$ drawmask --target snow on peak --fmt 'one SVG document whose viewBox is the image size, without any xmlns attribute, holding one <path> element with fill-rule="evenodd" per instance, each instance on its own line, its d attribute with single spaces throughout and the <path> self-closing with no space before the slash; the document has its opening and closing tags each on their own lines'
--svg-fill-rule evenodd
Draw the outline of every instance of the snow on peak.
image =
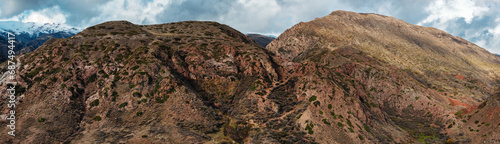
<svg viewBox="0 0 500 144">
<path fill-rule="evenodd" d="M 0 32 L 12 32 L 16 34 L 20 34 L 25 33 L 29 34 L 31 36 L 38 36 L 40 33 L 47 34 L 55 33 L 60 32 L 65 32 L 75 34 L 81 31 L 80 29 L 70 27 L 66 25 L 53 23 L 44 23 L 26 22 L 26 23 L 18 21 L 0 21 Z"/>
</svg>

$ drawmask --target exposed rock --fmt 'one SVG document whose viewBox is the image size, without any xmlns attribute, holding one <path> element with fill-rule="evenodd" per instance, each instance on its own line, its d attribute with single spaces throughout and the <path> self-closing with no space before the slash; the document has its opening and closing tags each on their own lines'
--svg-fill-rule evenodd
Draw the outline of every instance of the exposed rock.
<svg viewBox="0 0 500 144">
<path fill-rule="evenodd" d="M 33 52 L 17 57 L 22 67 L 17 70 L 19 87 L 25 87 L 24 92 L 19 94 L 15 138 L 0 134 L 2 140 L 12 143 L 238 143 L 409 143 L 416 142 L 443 143 L 448 140 L 461 143 L 497 142 L 499 112 L 498 99 L 493 96 L 499 83 L 500 58 L 464 40 L 434 29 L 416 26 L 385 16 L 338 11 L 327 16 L 305 23 L 298 24 L 282 34 L 264 49 L 246 36 L 228 26 L 212 22 L 198 22 L 192 21 L 153 25 L 137 25 L 124 21 L 108 22 L 93 26 L 70 38 L 50 40 Z M 10 110 L 0 106 L 1 115 Z M 2 81 L 2 92 L 6 89 L 6 81 Z M 5 134 L 9 129 L 3 126 L 0 131 Z M 6 101 L 2 98 L 1 105 L 6 105 Z"/>
</svg>

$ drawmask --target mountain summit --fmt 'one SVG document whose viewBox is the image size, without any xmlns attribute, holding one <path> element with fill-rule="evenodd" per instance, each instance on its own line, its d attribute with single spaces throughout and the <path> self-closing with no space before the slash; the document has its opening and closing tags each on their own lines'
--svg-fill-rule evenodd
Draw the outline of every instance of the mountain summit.
<svg viewBox="0 0 500 144">
<path fill-rule="evenodd" d="M 46 41 L 52 38 L 66 38 L 71 36 L 81 31 L 81 30 L 60 24 L 52 23 L 41 23 L 12 21 L 0 21 L 0 46 L 5 47 L 9 46 L 7 35 L 9 33 L 15 34 L 15 41 L 16 41 L 14 50 L 17 54 L 30 52 L 34 50 L 40 46 Z M 0 62 L 7 60 L 8 53 L 6 49 L 0 49 Z"/>
<path fill-rule="evenodd" d="M 16 35 L 27 34 L 32 37 L 36 37 L 41 35 L 44 34 L 49 34 L 61 32 L 75 34 L 81 31 L 81 30 L 60 24 L 52 23 L 41 23 L 29 22 L 9 21 L 0 21 L 0 31 L 1 33 L 10 32 L 16 34 Z"/>
<path fill-rule="evenodd" d="M 189 21 L 154 25 L 136 25 L 126 21 L 106 22 L 86 29 L 70 38 L 50 40 L 33 52 L 17 57 L 22 66 L 17 71 L 18 91 L 16 137 L 0 136 L 7 143 L 243 143 L 477 143 L 482 142 L 493 143 L 497 140 L 500 112 L 498 87 L 499 83 L 500 58 L 471 43 L 438 30 L 409 24 L 394 18 L 373 14 L 361 14 L 343 11 L 336 11 L 327 16 L 308 22 L 302 22 L 287 30 L 264 48 L 248 37 L 231 27 L 214 22 Z M 0 107 L 1 117 L 9 115 L 7 107 Z M 6 133 L 11 129 L 0 126 L 1 133 Z M 6 104 L 5 98 L 0 103 Z"/>
</svg>

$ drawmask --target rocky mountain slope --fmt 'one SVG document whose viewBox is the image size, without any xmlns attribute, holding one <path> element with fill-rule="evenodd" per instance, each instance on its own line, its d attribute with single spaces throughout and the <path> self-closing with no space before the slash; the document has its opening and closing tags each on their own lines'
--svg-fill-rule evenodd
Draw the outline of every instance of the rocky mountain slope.
<svg viewBox="0 0 500 144">
<path fill-rule="evenodd" d="M 267 36 L 259 34 L 247 34 L 246 36 L 251 39 L 255 41 L 257 43 L 263 47 L 266 47 L 269 43 L 275 39 L 274 37 Z"/>
<path fill-rule="evenodd" d="M 497 142 L 500 114 L 498 86 L 499 81 L 500 58 L 466 41 L 435 29 L 416 26 L 385 16 L 338 11 L 327 16 L 305 23 L 300 23 L 286 31 L 264 49 L 254 41 L 231 27 L 213 22 L 183 22 L 142 26 L 123 21 L 106 22 L 89 28 L 69 38 L 63 39 L 52 39 L 31 53 L 18 57 L 21 66 L 17 71 L 18 102 L 16 109 L 16 138 L 0 134 L 2 141 L 9 143 L 243 143 L 434 143 L 455 142 L 460 143 Z M 1 117 L 7 116 L 9 108 L 0 106 Z M 5 91 L 8 80 L 2 77 L 0 90 Z M 1 134 L 11 129 L 0 127 Z M 0 124 L 5 125 L 9 122 L 3 119 Z M 3 98 L 0 105 L 7 105 Z M 2 66 L 5 72 L 6 67 L 4 62 Z"/>
</svg>

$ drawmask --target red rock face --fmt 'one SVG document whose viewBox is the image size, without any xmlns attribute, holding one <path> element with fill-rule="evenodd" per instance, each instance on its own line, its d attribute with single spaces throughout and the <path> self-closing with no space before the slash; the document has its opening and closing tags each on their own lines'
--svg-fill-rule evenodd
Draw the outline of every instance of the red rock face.
<svg viewBox="0 0 500 144">
<path fill-rule="evenodd" d="M 461 54 L 448 58 L 452 60 L 464 59 L 453 64 L 433 56 L 440 54 L 448 56 L 454 54 L 440 44 L 457 46 L 456 50 L 475 51 L 478 55 L 466 55 L 473 58 L 484 56 L 490 58 L 488 53 L 465 41 L 436 30 L 410 25 L 388 17 L 370 14 L 359 14 L 341 11 L 313 21 L 298 24 L 285 32 L 264 49 L 243 34 L 227 26 L 212 22 L 186 22 L 141 26 L 122 21 L 108 22 L 91 27 L 68 39 L 51 40 L 35 51 L 18 58 L 23 68 L 18 69 L 20 86 L 27 89 L 22 95 L 16 111 L 20 113 L 17 125 L 19 132 L 15 139 L 1 134 L 1 139 L 9 143 L 85 143 L 259 143 L 406 143 L 419 142 L 442 143 L 449 139 L 459 143 L 494 142 L 498 131 L 498 99 L 493 97 L 495 85 L 494 73 L 500 68 L 499 59 L 481 60 L 489 69 L 470 61 Z M 374 29 L 388 36 L 394 36 L 392 41 L 372 37 Z M 468 62 L 468 68 L 459 69 L 451 66 Z M 431 54 L 424 55 L 418 50 L 414 56 L 409 50 L 417 48 Z M 443 67 L 436 68 L 430 61 L 436 62 Z M 415 47 L 403 47 L 411 41 Z M 0 131 L 6 133 L 8 129 L 1 126 Z M 385 30 L 399 26 L 396 31 Z M 411 35 L 417 33 L 426 33 L 426 35 Z M 458 74 L 465 76 L 458 79 Z M 0 111 L 6 112 L 3 106 Z"/>
</svg>

